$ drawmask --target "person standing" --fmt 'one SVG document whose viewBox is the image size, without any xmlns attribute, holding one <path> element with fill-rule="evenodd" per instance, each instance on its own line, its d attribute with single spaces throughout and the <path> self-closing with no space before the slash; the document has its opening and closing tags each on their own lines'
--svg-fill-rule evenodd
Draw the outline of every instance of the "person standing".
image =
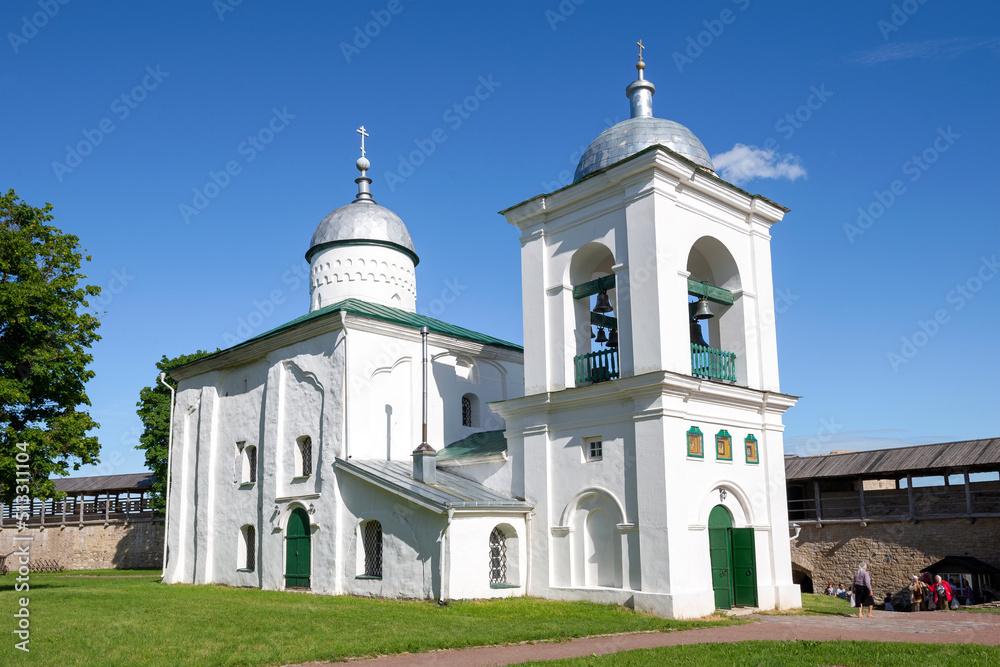
<svg viewBox="0 0 1000 667">
<path fill-rule="evenodd" d="M 870 576 L 867 570 L 867 562 L 860 562 L 858 571 L 854 575 L 852 582 L 852 586 L 859 612 L 859 618 L 863 617 L 863 608 L 868 607 L 867 617 L 874 618 L 872 611 L 875 603 L 872 593 L 872 585 Z"/>
<path fill-rule="evenodd" d="M 928 591 L 927 590 L 927 586 L 921 581 L 917 575 L 913 575 L 911 584 L 908 588 L 910 592 L 911 602 L 911 611 L 921 611 L 923 608 L 923 603 Z"/>
<path fill-rule="evenodd" d="M 938 609 L 944 608 L 945 610 L 950 611 L 950 602 L 954 595 L 949 582 L 942 580 L 941 575 L 936 575 L 934 587 L 935 601 Z"/>
</svg>

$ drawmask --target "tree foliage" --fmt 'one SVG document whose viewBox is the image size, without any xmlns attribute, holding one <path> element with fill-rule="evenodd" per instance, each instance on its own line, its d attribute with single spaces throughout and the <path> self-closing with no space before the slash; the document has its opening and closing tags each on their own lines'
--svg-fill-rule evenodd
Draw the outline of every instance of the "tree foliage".
<svg viewBox="0 0 1000 667">
<path fill-rule="evenodd" d="M 151 386 L 145 387 L 141 390 L 137 413 L 144 425 L 144 431 L 136 448 L 145 451 L 146 467 L 154 473 L 153 494 L 151 505 L 154 510 L 163 511 L 165 504 L 170 423 L 170 406 L 171 394 L 157 378 Z M 159 371 L 165 372 L 171 369 L 207 356 L 213 353 L 200 350 L 194 353 L 171 358 L 165 356 L 155 365 Z M 166 380 L 175 390 L 178 384 L 167 375 Z"/>
<path fill-rule="evenodd" d="M 81 283 L 87 276 L 80 272 L 82 256 L 77 236 L 65 233 L 50 224 L 52 204 L 37 209 L 20 200 L 12 189 L 0 197 L 0 500 L 10 502 L 16 494 L 18 484 L 28 484 L 28 496 L 45 497 L 54 493 L 54 484 L 49 478 L 54 475 L 67 476 L 69 468 L 97 462 L 100 448 L 97 437 L 86 434 L 99 426 L 86 411 L 77 408 L 91 405 L 84 384 L 92 378 L 90 346 L 100 338 L 97 332 L 100 322 L 84 310 L 89 307 L 88 298 L 100 295 L 100 287 Z M 17 461 L 17 443 L 27 443 L 27 461 Z"/>
</svg>

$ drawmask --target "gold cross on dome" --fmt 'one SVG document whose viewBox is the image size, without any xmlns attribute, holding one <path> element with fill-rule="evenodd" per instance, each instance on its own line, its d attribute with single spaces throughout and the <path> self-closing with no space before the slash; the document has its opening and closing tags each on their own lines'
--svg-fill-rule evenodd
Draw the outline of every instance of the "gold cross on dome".
<svg viewBox="0 0 1000 667">
<path fill-rule="evenodd" d="M 644 46 L 643 47 L 642 41 L 641 39 L 636 43 L 639 48 L 639 60 L 642 61 L 643 55 L 642 57 L 642 52 L 644 48 L 648 48 Z"/>
<path fill-rule="evenodd" d="M 365 129 L 362 125 L 356 132 L 361 135 L 361 154 L 363 158 L 366 154 L 365 152 L 364 141 L 365 137 L 370 136 Z"/>
</svg>

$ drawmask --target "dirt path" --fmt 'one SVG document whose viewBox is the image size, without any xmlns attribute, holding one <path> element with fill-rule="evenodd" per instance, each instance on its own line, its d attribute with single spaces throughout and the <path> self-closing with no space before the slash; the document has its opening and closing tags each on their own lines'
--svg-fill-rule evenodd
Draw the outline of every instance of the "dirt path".
<svg viewBox="0 0 1000 667">
<path fill-rule="evenodd" d="M 532 660 L 547 660 L 610 653 L 634 649 L 702 643 L 727 643 L 754 640 L 847 640 L 918 643 L 973 643 L 987 645 L 1000 645 L 1000 615 L 957 612 L 877 613 L 874 619 L 860 619 L 855 616 L 750 616 L 754 623 L 664 633 L 656 632 L 590 637 L 561 642 L 548 642 L 437 651 L 429 653 L 395 655 L 351 662 L 360 665 L 407 667 L 425 665 L 467 667 L 515 664 Z M 338 663 L 309 663 L 313 667 Z"/>
</svg>

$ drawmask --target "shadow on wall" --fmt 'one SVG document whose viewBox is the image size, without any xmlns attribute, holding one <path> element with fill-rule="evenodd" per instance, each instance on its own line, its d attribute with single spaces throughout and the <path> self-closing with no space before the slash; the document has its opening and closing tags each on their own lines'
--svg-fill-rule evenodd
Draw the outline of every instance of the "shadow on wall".
<svg viewBox="0 0 1000 667">
<path fill-rule="evenodd" d="M 111 562 L 113 569 L 157 568 L 162 566 L 164 539 L 164 528 L 162 522 L 132 523 L 120 528 L 123 534 L 117 543 Z"/>
</svg>

